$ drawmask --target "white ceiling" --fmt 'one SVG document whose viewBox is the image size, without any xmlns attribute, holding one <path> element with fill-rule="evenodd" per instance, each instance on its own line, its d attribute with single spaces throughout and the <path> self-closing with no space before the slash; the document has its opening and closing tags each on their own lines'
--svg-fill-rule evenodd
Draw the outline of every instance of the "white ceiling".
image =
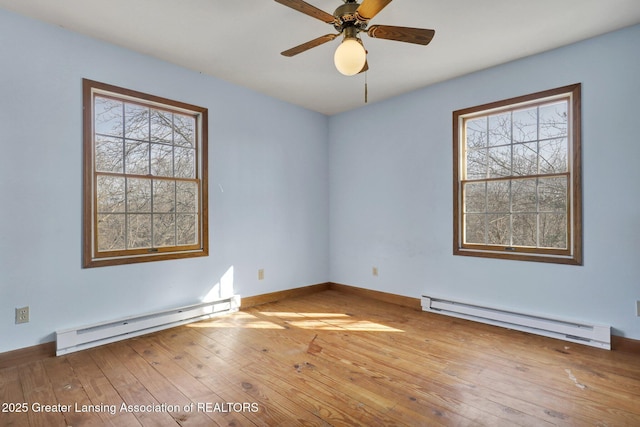
<svg viewBox="0 0 640 427">
<path fill-rule="evenodd" d="M 340 38 L 291 58 L 281 57 L 280 52 L 322 35 L 335 32 L 332 26 L 269 0 L 0 0 L 0 7 L 13 11 L 186 67 L 325 114 L 334 114 L 361 106 L 364 102 L 364 74 L 346 78 L 333 67 L 333 54 Z M 398 0 L 391 3 L 374 18 L 370 23 L 435 29 L 436 35 L 429 46 L 422 46 L 362 36 L 368 55 L 369 70 L 367 74 L 370 103 L 448 79 L 632 25 L 640 22 L 640 0 Z M 331 14 L 342 0 L 307 0 L 311 4 Z"/>
</svg>

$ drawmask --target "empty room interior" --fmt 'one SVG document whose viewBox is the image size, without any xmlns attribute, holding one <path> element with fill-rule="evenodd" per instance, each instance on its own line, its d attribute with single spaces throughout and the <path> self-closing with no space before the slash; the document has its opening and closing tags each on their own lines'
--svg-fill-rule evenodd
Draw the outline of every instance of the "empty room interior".
<svg viewBox="0 0 640 427">
<path fill-rule="evenodd" d="M 535 2 L 290 0 L 233 2 L 0 0 L 0 425 L 247 426 L 275 425 L 640 426 L 640 153 L 637 116 L 640 111 L 640 3 L 636 0 L 543 1 Z M 360 56 L 355 61 L 344 52 L 352 43 Z"/>
</svg>

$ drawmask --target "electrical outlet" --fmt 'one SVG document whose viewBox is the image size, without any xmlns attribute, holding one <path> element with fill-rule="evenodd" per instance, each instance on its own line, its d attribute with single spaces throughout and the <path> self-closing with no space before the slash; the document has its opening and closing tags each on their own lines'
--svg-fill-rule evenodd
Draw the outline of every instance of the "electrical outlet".
<svg viewBox="0 0 640 427">
<path fill-rule="evenodd" d="M 264 280 L 264 269 L 259 269 L 258 272 L 258 280 Z"/>
<path fill-rule="evenodd" d="M 15 309 L 15 323 L 18 324 L 25 323 L 29 322 L 29 308 L 27 305 L 26 307 L 18 308 Z"/>
<path fill-rule="evenodd" d="M 378 268 L 374 266 L 373 268 L 372 266 L 372 272 L 373 276 L 376 276 L 377 278 L 378 274 Z"/>
<path fill-rule="evenodd" d="M 640 301 L 639 299 L 636 303 L 636 315 L 640 317 Z"/>
</svg>

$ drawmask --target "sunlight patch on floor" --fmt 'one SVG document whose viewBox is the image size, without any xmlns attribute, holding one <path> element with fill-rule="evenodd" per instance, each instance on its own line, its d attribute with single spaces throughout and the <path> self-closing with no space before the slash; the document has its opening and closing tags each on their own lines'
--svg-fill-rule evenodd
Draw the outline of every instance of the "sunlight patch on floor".
<svg viewBox="0 0 640 427">
<path fill-rule="evenodd" d="M 279 312 L 274 312 L 271 311 L 267 312 L 260 312 L 262 315 L 271 317 L 294 318 L 341 318 L 352 317 L 347 314 L 339 313 L 309 313 Z"/>
<path fill-rule="evenodd" d="M 260 316 L 244 312 L 237 312 L 229 315 L 187 325 L 194 328 L 238 328 L 261 329 L 285 329 L 292 327 L 309 330 L 340 331 L 403 332 L 402 330 L 371 321 L 358 319 L 351 315 L 345 313 L 283 312 L 259 312 Z M 263 317 L 274 318 L 272 322 Z"/>
<path fill-rule="evenodd" d="M 320 319 L 296 320 L 287 322 L 288 324 L 302 329 L 321 330 L 336 330 L 359 331 L 386 332 L 404 332 L 401 330 L 377 323 L 364 320 L 342 319 Z"/>
<path fill-rule="evenodd" d="M 286 329 L 285 327 L 269 321 L 261 319 L 253 315 L 242 312 L 238 312 L 225 316 L 216 318 L 209 320 L 190 324 L 186 326 L 197 328 L 239 328 L 262 329 Z"/>
</svg>

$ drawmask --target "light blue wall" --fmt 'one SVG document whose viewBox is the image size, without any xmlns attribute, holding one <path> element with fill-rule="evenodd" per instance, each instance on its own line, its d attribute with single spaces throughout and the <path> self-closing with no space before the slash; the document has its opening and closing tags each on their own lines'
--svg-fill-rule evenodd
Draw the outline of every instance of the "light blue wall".
<svg viewBox="0 0 640 427">
<path fill-rule="evenodd" d="M 612 325 L 614 334 L 640 339 L 640 317 L 636 317 L 635 303 L 640 297 L 640 142 L 638 130 L 638 115 L 640 111 L 640 25 L 624 30 L 438 84 L 383 102 L 330 118 L 330 281 L 419 298 L 421 294 L 454 298 L 506 308 Z M 570 84 L 581 82 L 583 95 L 584 267 L 452 256 L 452 111 L 489 102 Z M 379 277 L 372 276 L 372 265 L 379 268 Z"/>
<path fill-rule="evenodd" d="M 225 291 L 232 281 L 235 293 L 248 296 L 324 282 L 328 280 L 328 174 L 327 117 L 200 74 L 51 26 L 0 10 L 0 352 L 53 340 L 55 330 L 198 302 L 224 277 Z M 209 108 L 210 174 L 210 257 L 90 269 L 81 269 L 82 153 L 81 78 L 88 78 Z M 30 305 L 31 319 L 29 324 L 14 325 L 14 308 Z M 265 270 L 265 281 L 257 281 L 257 269 Z"/>
</svg>

